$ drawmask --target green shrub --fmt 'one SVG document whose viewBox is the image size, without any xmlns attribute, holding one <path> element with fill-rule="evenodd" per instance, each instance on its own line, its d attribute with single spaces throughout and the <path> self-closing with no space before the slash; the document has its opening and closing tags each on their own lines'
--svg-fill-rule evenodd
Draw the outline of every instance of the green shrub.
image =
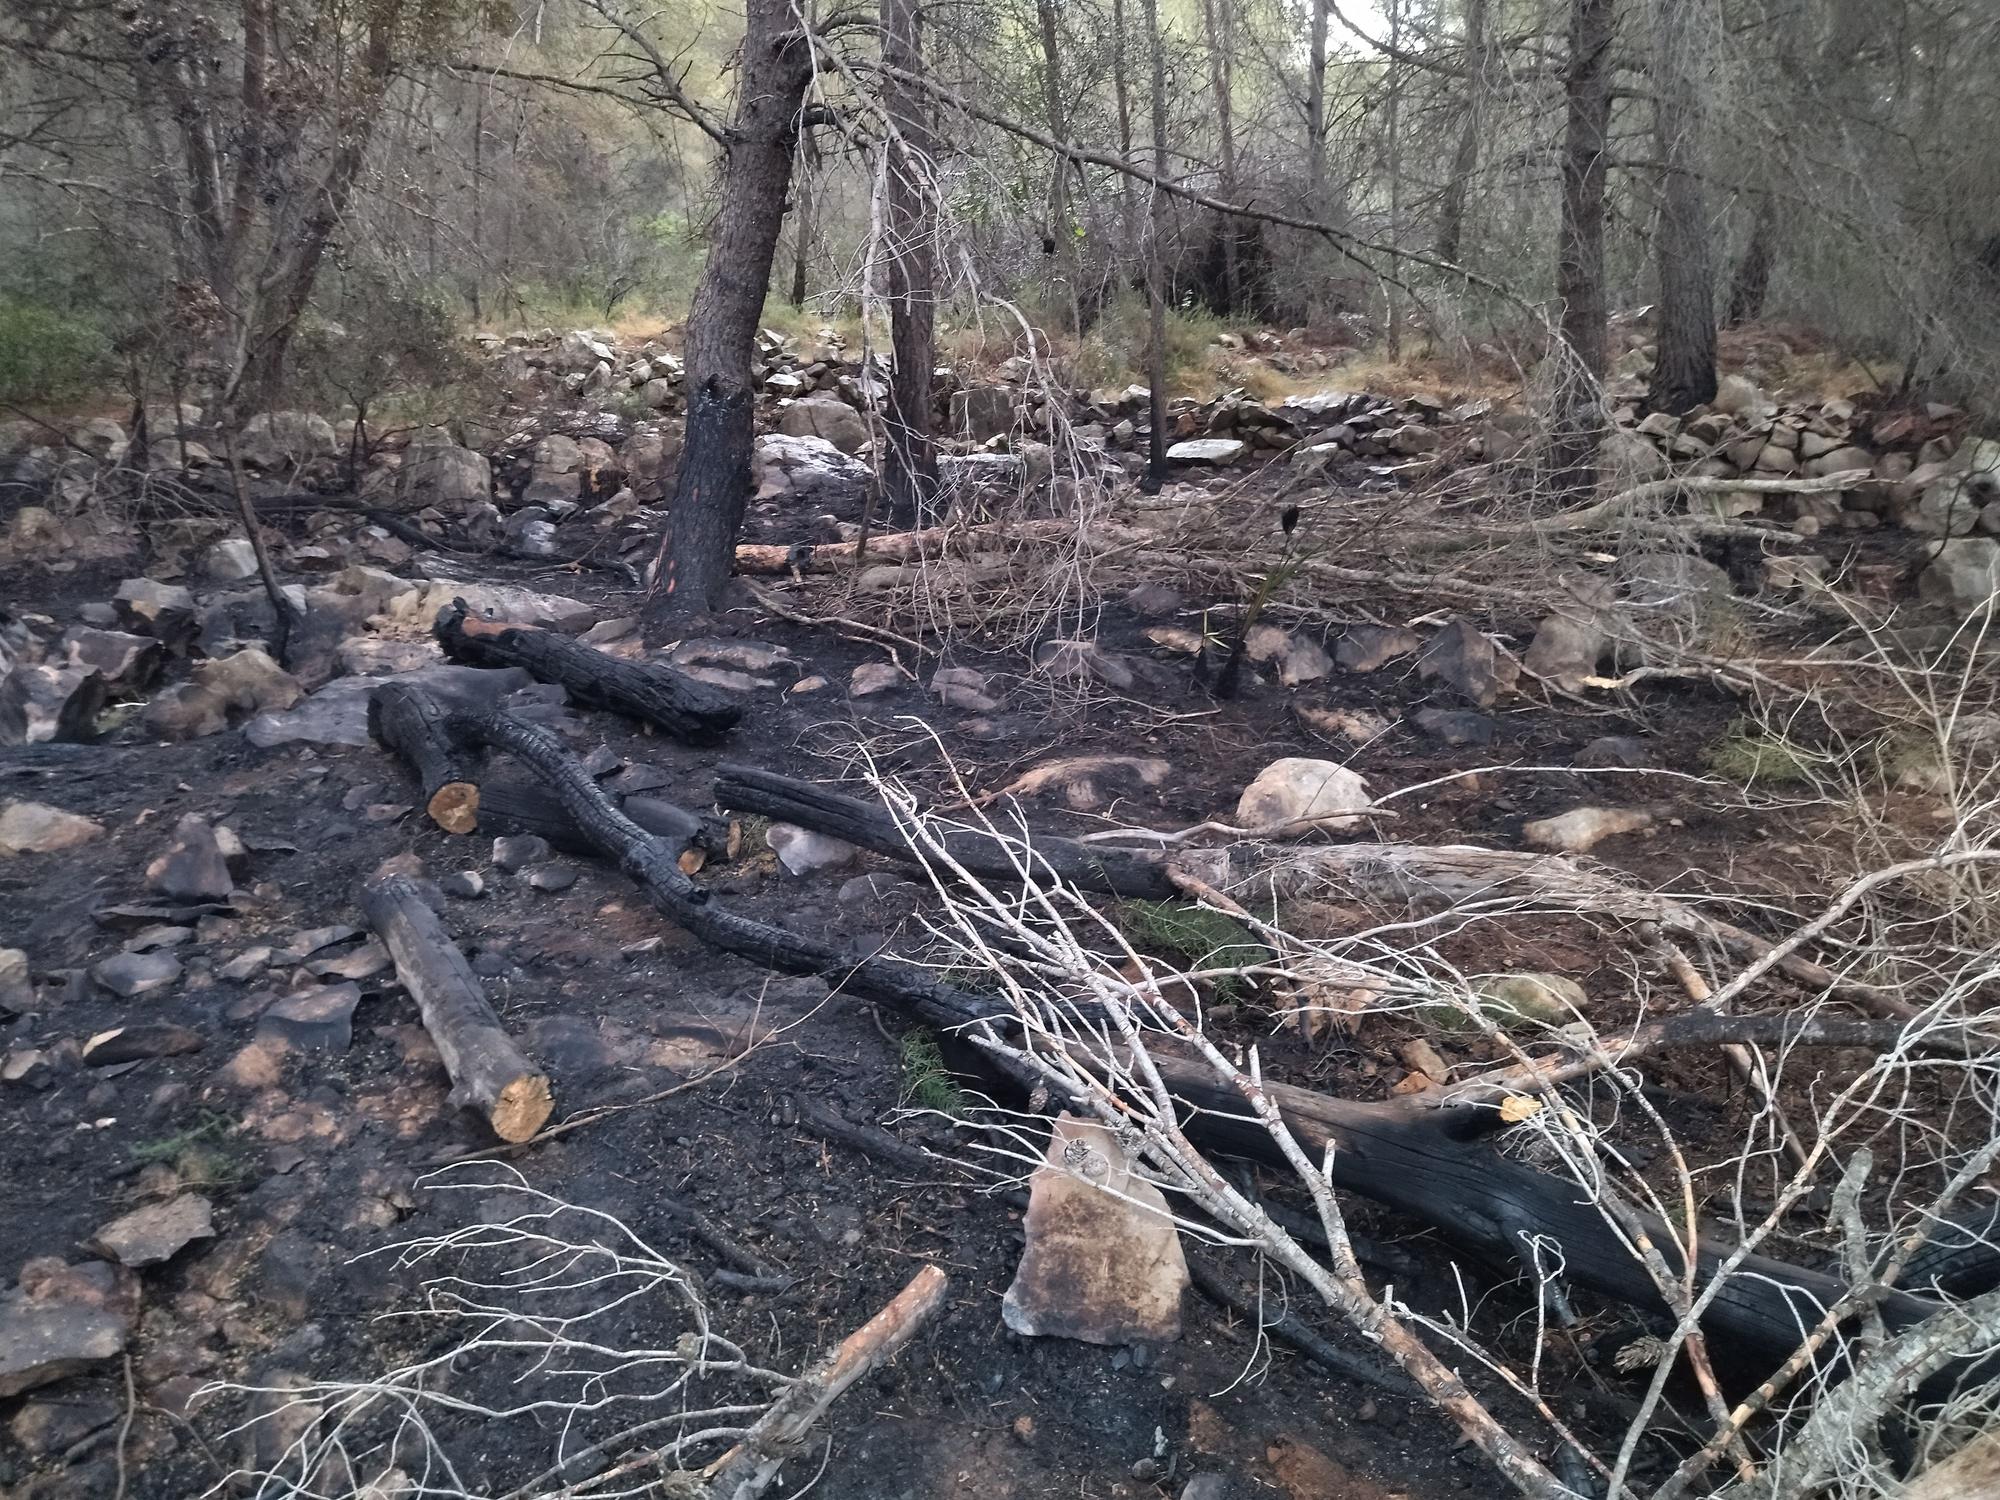
<svg viewBox="0 0 2000 1500">
<path fill-rule="evenodd" d="M 1826 763 L 1827 757 L 1761 727 L 1746 719 L 1737 719 L 1705 753 L 1705 762 L 1714 774 L 1742 784 L 1795 785 L 1811 781 L 1815 768 Z"/>
<path fill-rule="evenodd" d="M 13 299 L 0 299 L 0 401 L 19 404 L 62 401 L 81 395 L 108 376 L 110 347 L 104 332 L 93 323 L 36 303 Z"/>
<path fill-rule="evenodd" d="M 1115 387 L 1144 382 L 1150 335 L 1148 303 L 1144 296 L 1130 293 L 1109 304 L 1078 345 L 1075 374 L 1080 383 L 1096 387 Z M 1224 327 L 1221 320 L 1203 310 L 1168 308 L 1165 320 L 1165 374 L 1170 389 L 1205 383 L 1213 353 L 1213 339 Z"/>
<path fill-rule="evenodd" d="M 928 1029 L 916 1026 L 902 1035 L 899 1050 L 904 1083 L 903 1096 L 904 1104 L 956 1117 L 965 1110 L 965 1097 L 945 1063 L 938 1040 Z"/>
<path fill-rule="evenodd" d="M 1162 901 L 1133 900 L 1119 907 L 1120 926 L 1135 947 L 1154 956 L 1171 960 L 1187 970 L 1265 964 L 1273 959 L 1272 951 L 1235 918 L 1201 907 Z M 1214 981 L 1217 999 L 1234 999 L 1245 986 L 1234 976 Z"/>
</svg>

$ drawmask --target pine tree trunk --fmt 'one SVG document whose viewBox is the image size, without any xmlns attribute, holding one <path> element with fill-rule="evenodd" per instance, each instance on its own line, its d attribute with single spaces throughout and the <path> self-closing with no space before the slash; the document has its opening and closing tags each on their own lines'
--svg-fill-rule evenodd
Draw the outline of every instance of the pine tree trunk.
<svg viewBox="0 0 2000 1500">
<path fill-rule="evenodd" d="M 887 406 L 883 483 L 892 521 L 907 528 L 928 524 L 937 482 L 937 463 L 931 433 L 935 298 L 933 238 L 935 234 L 934 196 L 927 175 L 933 146 L 928 99 L 921 87 L 887 77 L 883 104 L 897 135 L 888 143 L 887 210 L 888 293 L 891 307 L 893 367 Z M 914 76 L 922 74 L 921 18 L 917 0 L 882 0 L 883 53 L 886 64 Z"/>
<path fill-rule="evenodd" d="M 1682 415 L 1714 398 L 1717 388 L 1713 258 L 1701 176 L 1702 97 L 1696 80 L 1691 31 L 1696 0 L 1654 0 L 1654 117 L 1656 144 L 1665 176 L 1654 248 L 1660 295 L 1655 361 L 1646 401 L 1651 409 Z"/>
<path fill-rule="evenodd" d="M 1746 248 L 1737 266 L 1732 280 L 1727 317 L 1729 326 L 1735 326 L 1761 318 L 1775 261 L 1776 224 L 1770 200 L 1767 196 L 1759 202 Z"/>
<path fill-rule="evenodd" d="M 659 542 L 644 617 L 646 639 L 657 642 L 675 633 L 679 621 L 719 605 L 750 491 L 755 399 L 752 371 L 754 344 L 779 239 L 797 143 L 801 107 L 812 76 L 810 49 L 787 0 L 747 0 L 738 96 L 723 162 L 721 208 L 688 320 L 685 344 L 688 403 L 686 432 L 667 524 Z"/>
<path fill-rule="evenodd" d="M 1052 162 L 1044 232 L 1055 275 L 1055 296 L 1051 299 L 1052 309 L 1061 308 L 1062 325 L 1071 331 L 1080 331 L 1082 325 L 1077 251 L 1068 200 L 1069 160 L 1057 155 Z M 1038 31 L 1042 50 L 1044 107 L 1050 134 L 1058 142 L 1068 142 L 1069 130 L 1065 101 L 1058 20 L 1054 0 L 1036 0 Z"/>
<path fill-rule="evenodd" d="M 1440 200 L 1435 251 L 1438 259 L 1456 264 L 1460 257 L 1471 181 L 1477 171 L 1483 126 L 1488 54 L 1488 0 L 1464 0 L 1464 24 L 1466 36 L 1464 93 L 1460 116 L 1460 128 L 1447 181 Z"/>
<path fill-rule="evenodd" d="M 1148 382 L 1149 386 L 1149 434 L 1148 467 L 1141 489 L 1157 494 L 1166 482 L 1165 301 L 1164 238 L 1166 230 L 1166 194 L 1156 185 L 1152 189 L 1147 263 L 1149 306 Z M 1164 59 L 1158 21 L 1157 0 L 1143 0 L 1143 18 L 1151 65 L 1151 111 L 1154 175 L 1163 181 L 1168 174 Z"/>
<path fill-rule="evenodd" d="M 814 229 L 814 150 L 810 128 L 802 132 L 795 169 L 796 186 L 793 213 L 793 259 L 789 300 L 793 308 L 803 308 L 808 296 L 811 252 Z"/>
<path fill-rule="evenodd" d="M 1232 25 L 1227 6 L 1232 0 L 1203 0 L 1202 7 L 1210 60 L 1211 85 L 1215 102 L 1219 148 L 1219 195 L 1227 202 L 1237 202 L 1238 185 L 1232 111 Z M 1226 317 L 1236 311 L 1240 298 L 1240 275 L 1238 263 L 1237 226 L 1233 219 L 1225 218 L 1218 223 L 1222 253 L 1222 282 L 1219 311 Z"/>
<path fill-rule="evenodd" d="M 1123 0 L 1111 0 L 1112 30 L 1112 71 L 1119 136 L 1120 160 L 1132 161 L 1133 145 L 1132 120 L 1126 49 L 1127 29 Z M 1120 175 L 1117 187 L 1121 237 L 1121 251 L 1127 266 L 1136 258 L 1138 237 L 1133 208 L 1132 178 Z"/>
<path fill-rule="evenodd" d="M 1556 285 L 1561 308 L 1561 351 L 1551 450 L 1554 500 L 1595 487 L 1595 454 L 1604 429 L 1601 383 L 1607 366 L 1604 261 L 1605 196 L 1614 0 L 1572 0 L 1566 85 L 1566 127 Z"/>
</svg>

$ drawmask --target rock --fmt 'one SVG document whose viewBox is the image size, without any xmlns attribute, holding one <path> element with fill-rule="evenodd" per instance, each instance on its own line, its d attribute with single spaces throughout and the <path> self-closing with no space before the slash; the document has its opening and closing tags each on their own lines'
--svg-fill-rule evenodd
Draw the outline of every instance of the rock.
<svg viewBox="0 0 2000 1500">
<path fill-rule="evenodd" d="M 1749 379 L 1737 374 L 1727 374 L 1720 377 L 1716 394 L 1709 404 L 1717 411 L 1740 417 L 1756 419 L 1766 416 L 1775 410 L 1775 403 Z"/>
<path fill-rule="evenodd" d="M 259 572 L 254 548 L 248 538 L 234 537 L 218 541 L 203 554 L 202 567 L 205 576 L 217 582 L 235 582 L 257 577 Z"/>
<path fill-rule="evenodd" d="M 302 464 L 315 458 L 334 455 L 339 451 L 337 437 L 330 423 L 316 414 L 292 411 L 257 414 L 246 423 L 237 441 L 237 454 L 244 463 L 267 470 L 274 470 Z"/>
<path fill-rule="evenodd" d="M 362 995 L 357 983 L 348 982 L 295 992 L 281 998 L 260 1015 L 254 1040 L 259 1044 L 327 1052 L 345 1052 L 352 1044 L 352 1015 Z"/>
<path fill-rule="evenodd" d="M 701 665 L 725 668 L 742 673 L 766 673 L 796 664 L 795 658 L 784 648 L 764 641 L 714 638 L 692 638 L 680 642 L 668 653 L 668 660 L 678 667 Z"/>
<path fill-rule="evenodd" d="M 507 873 L 517 873 L 531 865 L 547 859 L 552 852 L 548 841 L 537 835 L 510 835 L 495 838 L 492 845 L 491 858 L 496 867 Z"/>
<path fill-rule="evenodd" d="M 1092 641 L 1074 640 L 1049 640 L 1038 647 L 1035 656 L 1037 670 L 1052 677 L 1075 680 L 1096 679 L 1117 690 L 1124 691 L 1132 688 L 1136 680 L 1131 668 L 1115 654 L 1106 651 Z"/>
<path fill-rule="evenodd" d="M 871 469 L 825 439 L 814 436 L 793 436 L 780 431 L 758 437 L 753 457 L 753 474 L 761 500 L 783 495 L 807 504 L 834 507 L 859 503 L 873 479 Z"/>
<path fill-rule="evenodd" d="M 128 437 L 122 426 L 111 418 L 88 418 L 69 433 L 69 441 L 95 458 L 106 459 L 122 456 L 128 444 Z"/>
<path fill-rule="evenodd" d="M 1286 687 L 1294 687 L 1309 681 L 1319 680 L 1331 675 L 1334 663 L 1322 646 L 1314 640 L 1293 636 L 1287 633 L 1286 642 L 1277 662 L 1279 682 Z"/>
<path fill-rule="evenodd" d="M 17 665 L 0 680 L 0 746 L 56 742 L 76 742 L 91 739 L 108 696 L 107 682 L 94 668 L 39 665 Z"/>
<path fill-rule="evenodd" d="M 121 631 L 78 626 L 67 632 L 62 641 L 66 666 L 94 670 L 109 688 L 143 692 L 155 682 L 166 664 L 166 650 L 158 640 Z"/>
<path fill-rule="evenodd" d="M 1486 715 L 1470 711 L 1424 708 L 1412 714 L 1412 721 L 1422 732 L 1448 746 L 1486 745 L 1493 741 L 1496 731 L 1495 721 Z"/>
<path fill-rule="evenodd" d="M 1726 618 L 1734 610 L 1734 596 L 1730 578 L 1724 569 L 1693 553 L 1670 552 L 1645 555 L 1626 565 L 1622 571 L 1627 603 L 1635 613 L 1634 624 L 1641 633 L 1667 632 L 1693 637 L 1710 623 Z"/>
<path fill-rule="evenodd" d="M 413 443 L 405 452 L 397 478 L 399 496 L 408 502 L 418 505 L 462 506 L 489 500 L 492 490 L 491 466 L 485 455 L 449 442 Z"/>
<path fill-rule="evenodd" d="M 1368 807 L 1370 800 L 1363 777 L 1331 761 L 1301 757 L 1285 757 L 1271 763 L 1244 789 L 1235 811 L 1236 824 L 1257 830 L 1297 824 L 1340 832 L 1358 825 L 1358 818 L 1341 815 Z M 1303 827 L 1286 826 L 1287 833 L 1303 832 Z"/>
<path fill-rule="evenodd" d="M 1420 678 L 1439 679 L 1482 708 L 1488 708 L 1513 689 L 1518 678 L 1519 665 L 1483 633 L 1462 618 L 1455 620 L 1433 638 L 1417 663 Z"/>
<path fill-rule="evenodd" d="M 1186 601 L 1181 591 L 1169 584 L 1158 582 L 1146 582 L 1135 586 L 1124 597 L 1124 605 L 1141 619 L 1163 619 L 1171 617 L 1185 607 Z"/>
<path fill-rule="evenodd" d="M 194 598 L 188 589 L 143 577 L 124 580 L 114 595 L 113 606 L 127 630 L 165 642 L 170 648 L 183 643 L 193 635 L 196 621 Z"/>
<path fill-rule="evenodd" d="M 1099 1345 L 1162 1344 L 1180 1336 L 1181 1301 L 1190 1281 L 1176 1228 L 1159 1189 L 1133 1170 L 1121 1145 L 1104 1127 L 1065 1113 L 1056 1120 L 1045 1159 L 1031 1178 L 1023 1256 L 1002 1304 L 1003 1320 L 1012 1331 L 1027 1336 L 1068 1337 Z"/>
<path fill-rule="evenodd" d="M 0 1016 L 18 1015 L 31 1011 L 35 1005 L 32 977 L 27 955 L 24 950 L 12 948 L 0 948 Z"/>
<path fill-rule="evenodd" d="M 198 1194 L 187 1194 L 163 1203 L 151 1204 L 124 1215 L 99 1228 L 92 1237 L 89 1247 L 115 1262 L 133 1269 L 165 1263 L 190 1243 L 214 1237 L 212 1202 Z"/>
<path fill-rule="evenodd" d="M 1936 548 L 1936 553 L 1918 579 L 1919 591 L 1924 599 L 1965 611 L 1981 608 L 2000 593 L 2000 541 L 1986 536 L 1943 541 Z"/>
<path fill-rule="evenodd" d="M 1399 456 L 1412 457 L 1435 451 L 1440 443 L 1439 433 L 1434 429 L 1419 423 L 1410 423 L 1395 428 L 1383 436 L 1382 440 L 1391 452 Z"/>
<path fill-rule="evenodd" d="M 790 824 L 780 822 L 770 824 L 765 833 L 766 842 L 786 869 L 794 875 L 803 875 L 823 870 L 839 868 L 851 863 L 859 852 L 854 846 L 834 837 L 806 830 Z"/>
<path fill-rule="evenodd" d="M 137 1023 L 96 1034 L 86 1041 L 81 1050 L 81 1059 L 87 1066 L 104 1067 L 153 1058 L 184 1055 L 203 1050 L 206 1038 L 189 1027 L 167 1023 Z"/>
<path fill-rule="evenodd" d="M 1808 455 L 1803 469 L 1809 477 L 1824 477 L 1852 471 L 1872 472 L 1875 460 L 1869 451 L 1858 446 L 1845 445 L 1834 447 L 1817 455 Z"/>
<path fill-rule="evenodd" d="M 189 902 L 222 901 L 234 890 L 234 883 L 214 829 L 198 815 L 185 815 L 177 823 L 173 840 L 165 851 L 148 865 L 145 876 L 148 889 L 171 899 Z"/>
<path fill-rule="evenodd" d="M 1827 580 L 1832 562 L 1825 556 L 1818 554 L 1769 555 L 1764 559 L 1763 572 L 1764 586 L 1768 591 L 1782 593 L 1794 592 L 1813 593 L 1823 592 L 1828 586 Z"/>
<path fill-rule="evenodd" d="M 27 1400 L 9 1424 L 9 1431 L 25 1453 L 35 1459 L 55 1458 L 93 1434 L 102 1432 L 121 1420 L 123 1404 L 110 1400 L 92 1400 L 66 1391 L 60 1398 Z"/>
<path fill-rule="evenodd" d="M 1576 585 L 1571 600 L 1541 622 L 1525 656 L 1524 665 L 1530 673 L 1572 693 L 1582 687 L 1584 680 L 1594 675 L 1611 642 L 1604 621 L 1614 601 L 1610 584 L 1602 579 L 1586 579 Z"/>
<path fill-rule="evenodd" d="M 776 426 L 778 434 L 795 438 L 817 438 L 827 442 L 844 454 L 853 454 L 869 442 L 870 435 L 867 423 L 860 413 L 843 401 L 831 396 L 815 395 L 791 403 L 780 416 Z"/>
<path fill-rule="evenodd" d="M 1587 1003 L 1588 996 L 1575 981 L 1555 974 L 1531 972 L 1481 976 L 1472 981 L 1471 990 L 1488 1016 L 1505 1027 L 1526 1023 L 1548 1026 L 1561 1026 L 1574 1020 Z"/>
<path fill-rule="evenodd" d="M 260 714 L 244 726 L 245 739 L 261 749 L 288 743 L 366 747 L 373 745 L 368 726 L 368 702 L 381 683 L 379 679 L 340 677 L 304 699 L 288 712 Z M 490 710 L 514 692 L 533 687 L 534 679 L 522 668 L 483 669 L 443 664 L 405 674 L 399 679 L 436 695 L 455 708 L 476 711 Z"/>
<path fill-rule="evenodd" d="M 983 442 L 1011 431 L 1016 422 L 1019 393 L 1007 386 L 986 385 L 954 392 L 950 398 L 949 421 L 951 433 L 975 442 Z"/>
<path fill-rule="evenodd" d="M 575 884 L 578 878 L 578 873 L 574 866 L 557 862 L 543 862 L 526 867 L 521 871 L 524 881 L 532 889 L 546 893 L 556 893 L 568 889 Z"/>
<path fill-rule="evenodd" d="M 15 801 L 0 809 L 0 857 L 61 852 L 91 841 L 104 833 L 104 827 L 92 819 L 37 802 Z"/>
<path fill-rule="evenodd" d="M 1602 736 L 1588 743 L 1574 757 L 1572 764 L 1576 769 L 1637 769 L 1651 767 L 1654 763 L 1645 740 L 1631 736 Z"/>
<path fill-rule="evenodd" d="M 541 593 L 514 585 L 440 580 L 423 589 L 400 594 L 383 611 L 377 626 L 416 626 L 427 634 L 440 610 L 450 607 L 456 598 L 464 598 L 468 609 L 487 623 L 546 627 L 571 636 L 587 631 L 599 619 L 596 607 L 566 596 Z"/>
<path fill-rule="evenodd" d="M 245 647 L 227 656 L 203 662 L 195 668 L 187 682 L 165 691 L 149 702 L 142 719 L 148 729 L 163 739 L 177 741 L 214 735 L 254 715 L 271 715 L 291 708 L 303 695 L 302 685 L 260 647 Z"/>
<path fill-rule="evenodd" d="M 1205 438 L 1186 440 L 1174 443 L 1166 451 L 1165 458 L 1171 463 L 1192 465 L 1227 466 L 1236 463 L 1247 450 L 1247 445 L 1241 440 L 1230 438 Z"/>
<path fill-rule="evenodd" d="M 1351 627 L 1336 645 L 1335 660 L 1343 669 L 1358 673 L 1372 673 L 1396 658 L 1416 653 L 1424 641 L 1415 631 L 1400 627 L 1360 625 Z"/>
<path fill-rule="evenodd" d="M 849 692 L 851 697 L 859 698 L 876 695 L 899 687 L 904 680 L 901 672 L 893 664 L 881 662 L 868 662 L 856 666 L 850 675 Z"/>
<path fill-rule="evenodd" d="M 934 674 L 929 685 L 929 692 L 947 706 L 973 713 L 989 713 L 999 710 L 1000 702 L 988 693 L 988 682 L 984 674 L 970 668 L 960 667 L 940 667 Z"/>
<path fill-rule="evenodd" d="M 438 884 L 445 895 L 459 899 L 477 899 L 483 896 L 486 888 L 484 878 L 475 870 L 462 870 L 445 876 Z"/>
<path fill-rule="evenodd" d="M 122 953 L 91 967 L 90 976 L 100 987 L 121 998 L 136 998 L 165 988 L 177 982 L 183 973 L 183 965 L 168 952 Z"/>
<path fill-rule="evenodd" d="M 22 1267 L 16 1288 L 0 1299 L 0 1400 L 86 1370 L 123 1352 L 136 1320 L 140 1301 L 132 1275 L 102 1261 L 67 1265 L 53 1256 L 30 1260 Z"/>
<path fill-rule="evenodd" d="M 1603 439 L 1598 454 L 1598 463 L 1605 484 L 1613 489 L 1623 489 L 1664 476 L 1669 470 L 1668 460 L 1644 437 L 1627 430 L 1614 430 Z"/>
<path fill-rule="evenodd" d="M 1646 829 L 1652 825 L 1653 815 L 1643 810 L 1585 806 L 1552 817 L 1526 823 L 1522 829 L 1524 840 L 1533 847 L 1571 854 L 1584 854 L 1605 838 Z"/>
</svg>

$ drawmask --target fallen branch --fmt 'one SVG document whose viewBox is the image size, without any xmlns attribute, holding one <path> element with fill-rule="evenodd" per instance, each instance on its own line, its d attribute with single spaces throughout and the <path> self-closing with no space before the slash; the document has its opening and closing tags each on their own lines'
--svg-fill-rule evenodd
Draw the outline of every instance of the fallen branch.
<svg viewBox="0 0 2000 1500">
<path fill-rule="evenodd" d="M 523 668 L 540 681 L 562 685 L 576 701 L 621 713 L 695 744 L 719 739 L 742 718 L 742 705 L 728 694 L 666 666 L 635 663 L 616 658 L 551 630 L 490 624 L 473 615 L 461 598 L 440 613 L 433 632 L 448 658 L 474 666 Z"/>
<path fill-rule="evenodd" d="M 477 829 L 480 806 L 477 765 L 445 728 L 446 711 L 435 699 L 393 678 L 375 691 L 369 702 L 369 727 L 374 737 L 409 763 L 417 775 L 425 800 L 425 812 L 438 826 L 451 833 L 466 834 Z"/>
<path fill-rule="evenodd" d="M 714 1500 L 756 1500 L 838 1397 L 855 1383 L 884 1364 L 943 1307 L 948 1280 L 938 1266 L 926 1265 L 878 1314 L 799 1378 L 749 1430 L 741 1442 L 702 1472 Z"/>
<path fill-rule="evenodd" d="M 522 1142 L 545 1124 L 554 1106 L 548 1077 L 528 1063 L 509 1037 L 464 958 L 412 880 L 398 875 L 364 885 L 359 903 L 394 960 L 398 977 L 418 1004 L 421 1017 L 452 1080 L 451 1103 L 477 1112 L 504 1142 Z"/>
</svg>

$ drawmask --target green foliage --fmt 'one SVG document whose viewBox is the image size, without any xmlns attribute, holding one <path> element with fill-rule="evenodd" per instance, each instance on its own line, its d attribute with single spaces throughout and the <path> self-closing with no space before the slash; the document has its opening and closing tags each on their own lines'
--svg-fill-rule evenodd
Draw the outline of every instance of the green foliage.
<svg viewBox="0 0 2000 1500">
<path fill-rule="evenodd" d="M 938 1039 L 929 1029 L 918 1027 L 903 1033 L 899 1047 L 904 1086 L 903 1099 L 906 1104 L 956 1117 L 962 1114 L 966 1106 L 965 1096 L 944 1062 Z"/>
<path fill-rule="evenodd" d="M 1709 769 L 1717 775 L 1742 784 L 1795 785 L 1810 781 L 1815 768 L 1825 763 L 1826 757 L 1761 727 L 1746 719 L 1737 719 L 1706 752 L 1704 757 Z"/>
<path fill-rule="evenodd" d="M 1081 341 L 1076 355 L 1076 378 L 1083 384 L 1100 387 L 1143 383 L 1149 342 L 1149 312 L 1146 297 L 1135 293 L 1124 295 L 1109 305 Z M 1165 375 L 1170 389 L 1197 383 L 1208 370 L 1215 336 L 1225 329 L 1222 320 L 1199 308 L 1167 308 L 1165 319 Z"/>
<path fill-rule="evenodd" d="M 236 1140 L 236 1127 L 229 1116 L 207 1110 L 193 1126 L 174 1134 L 135 1144 L 131 1149 L 132 1160 L 139 1165 L 165 1164 L 173 1168 L 183 1185 L 227 1189 L 242 1185 L 250 1175 L 249 1162 Z"/>
<path fill-rule="evenodd" d="M 101 328 L 90 322 L 26 299 L 0 298 L 0 401 L 17 404 L 63 401 L 82 394 L 104 379 L 109 370 L 110 345 Z"/>
<path fill-rule="evenodd" d="M 393 415 L 395 425 L 429 425 L 485 407 L 481 367 L 447 300 L 425 289 L 404 287 L 376 276 L 350 272 L 329 301 L 330 313 L 302 320 L 291 349 L 291 384 L 308 406 L 328 411 L 348 407 L 381 418 Z"/>
<path fill-rule="evenodd" d="M 1120 927 L 1136 947 L 1154 956 L 1170 959 L 1186 969 L 1200 969 L 1263 964 L 1272 960 L 1273 952 L 1236 919 L 1202 907 L 1163 901 L 1134 900 L 1123 903 L 1119 909 Z M 1217 999 L 1234 1000 L 1244 988 L 1242 980 L 1232 977 L 1215 981 Z"/>
</svg>

